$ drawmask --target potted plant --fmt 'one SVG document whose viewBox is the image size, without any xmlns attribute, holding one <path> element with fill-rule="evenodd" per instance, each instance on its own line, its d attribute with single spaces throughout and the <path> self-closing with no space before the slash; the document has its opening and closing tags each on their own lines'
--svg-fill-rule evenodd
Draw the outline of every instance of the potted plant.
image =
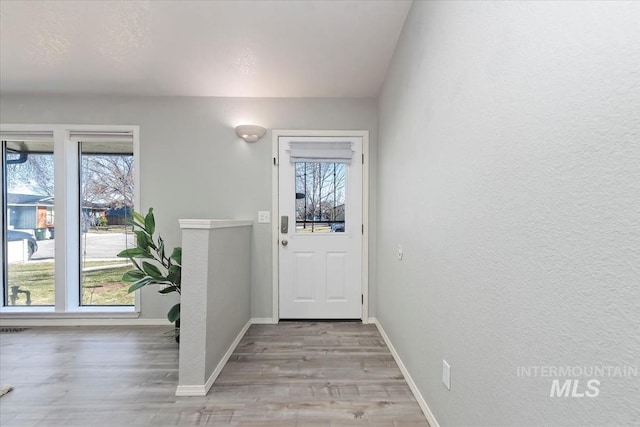
<svg viewBox="0 0 640 427">
<path fill-rule="evenodd" d="M 160 285 L 159 294 L 169 294 L 175 292 L 181 295 L 181 273 L 182 251 L 181 247 L 174 248 L 168 257 L 163 239 L 159 235 L 155 238 L 155 221 L 152 207 L 144 217 L 140 213 L 132 211 L 133 219 L 128 221 L 133 228 L 133 232 L 136 236 L 136 247 L 121 251 L 117 256 L 129 259 L 136 268 L 124 273 L 122 280 L 132 284 L 128 290 L 129 294 L 148 285 Z M 180 314 L 180 303 L 176 303 L 168 312 L 167 317 L 169 321 L 175 324 L 176 341 L 179 341 Z"/>
</svg>

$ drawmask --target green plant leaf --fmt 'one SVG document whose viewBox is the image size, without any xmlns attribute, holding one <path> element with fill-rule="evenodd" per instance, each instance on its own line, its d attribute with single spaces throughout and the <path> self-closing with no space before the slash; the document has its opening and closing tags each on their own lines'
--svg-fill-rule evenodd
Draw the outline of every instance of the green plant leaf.
<svg viewBox="0 0 640 427">
<path fill-rule="evenodd" d="M 178 247 L 174 248 L 170 257 L 173 260 L 178 264 L 182 265 L 182 249 L 181 247 Z"/>
<path fill-rule="evenodd" d="M 129 248 L 131 249 L 126 249 L 117 254 L 117 257 L 130 258 L 152 258 L 148 251 L 146 251 L 140 248 Z"/>
<path fill-rule="evenodd" d="M 161 279 L 161 280 L 165 279 L 162 273 L 157 266 L 154 265 L 148 262 L 144 261 L 142 264 L 142 268 L 145 273 L 155 279 Z"/>
<path fill-rule="evenodd" d="M 138 270 L 131 270 L 124 273 L 121 280 L 125 282 L 135 282 L 145 277 L 144 273 Z"/>
<path fill-rule="evenodd" d="M 153 208 L 149 208 L 149 210 L 145 218 L 144 219 L 145 228 L 147 232 L 151 235 L 153 235 L 155 231 L 155 221 L 153 213 Z"/>
<path fill-rule="evenodd" d="M 132 231 L 136 231 L 137 229 L 145 231 L 144 222 L 142 223 L 140 223 L 132 219 L 125 219 L 125 222 L 126 224 L 131 226 L 132 227 Z"/>
<path fill-rule="evenodd" d="M 145 276 L 145 277 L 139 280 L 131 285 L 128 290 L 128 293 L 131 293 L 153 282 L 152 278 L 148 277 Z"/>
<path fill-rule="evenodd" d="M 177 320 L 180 319 L 180 303 L 177 303 L 170 309 L 167 315 L 168 320 L 173 323 Z"/>
<path fill-rule="evenodd" d="M 181 283 L 181 267 L 178 265 L 171 265 L 168 270 L 167 280 L 179 286 Z M 180 292 L 180 290 L 177 291 Z"/>
<path fill-rule="evenodd" d="M 131 222 L 135 225 L 137 225 L 143 227 L 144 227 L 145 222 L 145 218 L 139 213 L 135 211 L 132 211 L 132 213 L 134 221 Z"/>
<path fill-rule="evenodd" d="M 150 245 L 150 241 L 146 232 L 144 231 L 134 231 L 134 232 L 136 236 L 136 241 L 137 247 L 141 249 L 148 250 L 148 249 Z"/>
<path fill-rule="evenodd" d="M 163 294 L 167 294 L 173 292 L 178 292 L 178 287 L 174 286 L 176 285 L 172 285 L 161 289 L 160 291 L 159 289 L 159 293 Z"/>
</svg>

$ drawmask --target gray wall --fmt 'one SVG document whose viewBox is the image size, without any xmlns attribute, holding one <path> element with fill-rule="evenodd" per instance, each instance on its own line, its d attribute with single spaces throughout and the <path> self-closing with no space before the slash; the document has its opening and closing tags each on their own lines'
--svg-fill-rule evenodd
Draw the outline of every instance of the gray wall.
<svg viewBox="0 0 640 427">
<path fill-rule="evenodd" d="M 183 228 L 182 240 L 183 246 L 183 292 L 181 298 L 181 329 L 180 344 L 179 395 L 202 395 L 194 390 L 205 385 L 235 339 L 250 319 L 251 289 L 250 255 L 251 251 L 251 226 L 236 226 L 228 228 L 202 229 L 198 228 Z M 186 394 L 185 387 L 190 393 Z"/>
<path fill-rule="evenodd" d="M 251 227 L 235 227 L 214 230 L 210 233 L 209 242 L 209 259 L 210 279 L 207 306 L 207 327 L 211 334 L 206 334 L 207 340 L 206 346 L 207 350 L 206 373 L 205 380 L 210 376 L 242 329 L 250 319 L 250 274 L 247 268 L 249 264 L 247 254 L 251 246 Z"/>
<path fill-rule="evenodd" d="M 640 425 L 640 378 L 600 378 L 599 397 L 549 398 L 553 377 L 517 377 L 518 365 L 586 366 L 639 365 L 640 342 L 640 4 L 583 2 L 415 2 L 412 6 L 388 73 L 379 102 L 378 236 L 378 317 L 441 425 Z M 443 358 L 452 366 L 452 389 L 448 392 L 441 382 Z M 398 261 L 395 254 L 398 243 L 404 247 L 404 260 Z M 584 391 L 587 376 L 580 378 L 580 391 Z"/>
<path fill-rule="evenodd" d="M 258 210 L 271 210 L 271 131 L 256 143 L 247 144 L 236 136 L 234 126 L 244 123 L 258 124 L 270 129 L 314 129 L 369 130 L 372 149 L 371 205 L 375 206 L 375 179 L 377 112 L 375 99 L 307 99 L 156 97 L 58 96 L 0 95 L 0 123 L 131 124 L 141 125 L 141 205 L 143 209 L 154 207 L 159 231 L 170 246 L 180 245 L 179 218 L 217 218 L 256 219 Z M 270 317 L 272 304 L 271 285 L 271 227 L 267 224 L 254 224 L 252 240 L 252 317 Z M 146 318 L 164 318 L 173 301 L 151 289 L 145 289 L 142 296 L 142 316 Z M 375 272 L 372 267 L 370 280 L 371 298 L 375 298 Z M 371 236 L 371 253 L 375 255 L 375 236 Z M 371 215 L 371 227 L 375 228 L 375 215 Z M 371 265 L 376 265 L 374 256 Z"/>
</svg>

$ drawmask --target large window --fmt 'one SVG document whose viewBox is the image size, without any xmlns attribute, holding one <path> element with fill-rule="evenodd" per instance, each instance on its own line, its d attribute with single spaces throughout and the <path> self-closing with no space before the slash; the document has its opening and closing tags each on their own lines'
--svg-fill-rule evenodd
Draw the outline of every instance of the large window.
<svg viewBox="0 0 640 427">
<path fill-rule="evenodd" d="M 55 249 L 52 237 L 54 230 L 53 217 L 48 213 L 53 211 L 54 197 L 54 147 L 52 134 L 45 134 L 17 140 L 6 140 L 2 142 L 4 163 L 3 192 L 5 196 L 3 225 L 5 240 L 4 250 L 5 282 L 3 297 L 4 306 L 53 306 L 55 301 L 54 279 L 55 275 Z"/>
<path fill-rule="evenodd" d="M 131 264 L 117 257 L 117 253 L 135 245 L 133 235 L 129 221 L 132 215 L 134 192 L 134 162 L 132 141 L 119 141 L 106 144 L 89 140 L 80 142 L 80 194 L 81 198 L 80 221 L 81 280 L 80 299 L 81 305 L 134 305 L 133 294 L 128 293 L 129 284 L 120 280 L 124 272 L 133 268 Z"/>
<path fill-rule="evenodd" d="M 0 135 L 2 142 L 2 260 L 2 311 L 134 311 L 136 295 L 127 293 L 128 285 L 120 280 L 123 273 L 132 267 L 127 261 L 115 256 L 121 251 L 135 244 L 128 220 L 135 205 L 137 127 L 99 129 L 94 127 L 71 129 L 55 126 L 49 131 L 34 131 L 6 130 L 4 125 Z"/>
</svg>

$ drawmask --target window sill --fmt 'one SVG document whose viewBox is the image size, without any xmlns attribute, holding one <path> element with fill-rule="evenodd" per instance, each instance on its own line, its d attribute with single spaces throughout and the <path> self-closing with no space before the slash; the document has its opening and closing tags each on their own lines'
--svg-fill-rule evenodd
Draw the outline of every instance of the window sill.
<svg viewBox="0 0 640 427">
<path fill-rule="evenodd" d="M 133 307 L 128 311 L 96 311 L 94 307 L 89 307 L 93 310 L 85 310 L 88 308 L 83 306 L 84 311 L 64 312 L 54 312 L 52 307 L 39 307 L 40 311 L 31 309 L 28 311 L 13 308 L 9 309 L 5 307 L 0 310 L 0 327 L 38 327 L 101 326 L 161 326 L 174 327 L 166 318 L 142 318 L 140 312 L 136 312 Z M 116 307 L 121 309 L 124 307 Z"/>
<path fill-rule="evenodd" d="M 55 312 L 53 307 L 15 308 L 4 307 L 0 309 L 0 319 L 54 319 L 101 318 L 139 318 L 140 313 L 135 311 L 135 307 L 80 307 L 73 311 L 63 312 Z"/>
</svg>

